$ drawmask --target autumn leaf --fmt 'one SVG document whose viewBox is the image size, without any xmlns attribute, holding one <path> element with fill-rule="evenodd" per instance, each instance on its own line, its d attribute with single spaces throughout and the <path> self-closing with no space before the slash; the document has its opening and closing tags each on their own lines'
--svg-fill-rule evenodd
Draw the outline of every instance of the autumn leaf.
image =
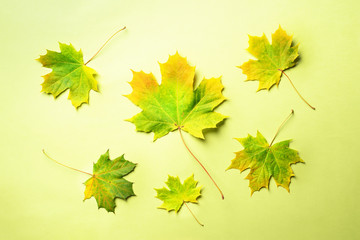
<svg viewBox="0 0 360 240">
<path fill-rule="evenodd" d="M 264 89 L 270 89 L 274 85 L 279 83 L 282 72 L 278 69 L 284 70 L 295 65 L 295 60 L 298 56 L 298 45 L 291 47 L 292 40 L 292 36 L 287 35 L 285 31 L 279 26 L 279 28 L 272 36 L 272 43 L 271 46 L 264 33 L 262 37 L 250 36 L 249 34 L 249 45 L 248 52 L 259 60 L 250 60 L 239 67 L 243 70 L 243 73 L 247 75 L 247 81 L 251 80 L 255 80 L 259 81 L 259 86 L 258 91 Z"/>
<path fill-rule="evenodd" d="M 180 128 L 185 131 L 198 138 L 204 139 L 203 130 L 207 128 L 216 128 L 217 124 L 227 118 L 224 115 L 214 112 L 213 109 L 225 100 L 222 93 L 223 86 L 219 78 L 204 79 L 197 88 L 193 91 L 195 67 L 191 67 L 187 62 L 188 61 L 177 53 L 169 57 L 168 61 L 160 66 L 162 77 L 161 85 L 158 84 L 153 74 L 147 74 L 142 71 L 138 72 L 133 71 L 133 78 L 130 84 L 134 90 L 131 94 L 126 96 L 136 105 L 144 110 L 132 118 L 127 120 L 135 124 L 137 131 L 148 132 L 154 132 L 154 141 L 170 132 Z"/>
<path fill-rule="evenodd" d="M 226 169 L 237 169 L 241 172 L 250 168 L 250 172 L 246 177 L 249 181 L 249 186 L 251 190 L 251 194 L 256 191 L 258 191 L 262 188 L 268 188 L 271 177 L 273 177 L 277 185 L 282 187 L 289 191 L 289 186 L 291 179 L 294 175 L 291 165 L 300 162 L 304 162 L 299 156 L 297 151 L 289 148 L 290 140 L 282 141 L 273 145 L 272 144 L 283 123 L 270 144 L 267 141 L 258 130 L 256 137 L 249 135 L 245 138 L 236 138 L 244 148 L 243 150 L 235 153 L 236 157 L 232 160 L 231 165 Z"/>
<path fill-rule="evenodd" d="M 274 84 L 278 85 L 282 74 L 286 76 L 297 93 L 303 101 L 313 109 L 315 110 L 300 94 L 288 76 L 283 71 L 294 66 L 299 55 L 298 52 L 298 48 L 299 44 L 292 46 L 292 36 L 287 35 L 285 31 L 279 26 L 279 27 L 273 35 L 272 33 L 272 44 L 270 44 L 264 33 L 262 37 L 249 36 L 249 43 L 248 52 L 259 60 L 250 60 L 239 67 L 247 77 L 246 81 L 259 81 L 258 91 L 265 89 L 269 90 Z"/>
<path fill-rule="evenodd" d="M 196 187 L 197 183 L 194 179 L 193 175 L 188 178 L 181 184 L 179 177 L 168 176 L 168 179 L 166 183 L 169 189 L 164 187 L 161 189 L 155 189 L 157 193 L 157 198 L 163 201 L 163 204 L 159 208 L 165 209 L 169 211 L 175 210 L 175 213 L 179 211 L 184 202 L 188 202 L 197 203 L 197 199 L 200 195 L 201 187 Z"/>
<path fill-rule="evenodd" d="M 100 157 L 96 164 L 93 165 L 93 176 L 84 183 L 86 187 L 85 192 L 85 196 L 84 200 L 91 198 L 93 196 L 96 200 L 99 208 L 105 208 L 109 212 L 114 212 L 115 206 L 115 198 L 126 199 L 131 196 L 135 195 L 132 188 L 132 183 L 123 178 L 125 176 L 132 172 L 137 165 L 129 161 L 125 160 L 124 155 L 115 159 L 111 161 L 109 158 L 109 151 L 108 151 Z"/>
<path fill-rule="evenodd" d="M 67 89 L 71 89 L 68 98 L 70 99 L 74 107 L 78 107 L 83 103 L 88 103 L 89 93 L 90 90 L 98 91 L 97 82 L 94 77 L 96 73 L 95 70 L 84 65 L 82 50 L 78 51 L 70 44 L 70 45 L 59 43 L 61 52 L 56 52 L 48 50 L 46 55 L 42 55 L 38 60 L 44 67 L 53 69 L 53 71 L 47 75 L 43 76 L 44 80 L 42 84 L 42 92 L 49 93 L 56 97 Z"/>
<path fill-rule="evenodd" d="M 73 106 L 77 108 L 84 103 L 88 103 L 90 90 L 98 91 L 98 84 L 94 76 L 97 74 L 95 70 L 86 65 L 96 56 L 112 37 L 113 37 L 119 32 L 125 29 L 124 27 L 113 34 L 102 46 L 93 57 L 89 59 L 86 63 L 84 63 L 82 50 L 76 51 L 72 44 L 59 43 L 60 48 L 60 52 L 48 50 L 46 54 L 41 56 L 37 59 L 44 67 L 52 69 L 53 71 L 43 76 L 44 80 L 41 92 L 52 94 L 55 98 L 68 89 L 70 89 L 68 97 L 71 101 Z"/>
<path fill-rule="evenodd" d="M 125 200 L 131 196 L 135 196 L 132 186 L 133 183 L 126 180 L 127 179 L 122 178 L 127 175 L 133 171 L 136 166 L 136 164 L 126 160 L 123 155 L 113 160 L 110 160 L 109 155 L 109 149 L 105 154 L 101 155 L 98 161 L 93 166 L 93 174 L 86 172 L 80 170 L 75 168 L 70 167 L 59 162 L 47 155 L 43 149 L 43 153 L 50 159 L 58 164 L 68 168 L 91 176 L 88 180 L 84 183 L 86 187 L 84 200 L 94 197 L 97 202 L 98 208 L 105 208 L 109 212 L 114 212 L 116 206 L 115 203 L 115 199 L 118 198 Z"/>
<path fill-rule="evenodd" d="M 168 189 L 164 187 L 160 189 L 155 189 L 157 193 L 156 199 L 157 198 L 163 201 L 163 204 L 159 208 L 165 209 L 168 211 L 173 211 L 178 212 L 181 208 L 184 203 L 198 223 L 202 225 L 195 217 L 186 203 L 189 202 L 194 203 L 198 203 L 196 198 L 199 198 L 201 194 L 201 187 L 196 187 L 198 182 L 194 180 L 194 174 L 185 180 L 183 184 L 180 181 L 179 177 L 168 176 L 168 179 L 166 183 Z"/>
</svg>

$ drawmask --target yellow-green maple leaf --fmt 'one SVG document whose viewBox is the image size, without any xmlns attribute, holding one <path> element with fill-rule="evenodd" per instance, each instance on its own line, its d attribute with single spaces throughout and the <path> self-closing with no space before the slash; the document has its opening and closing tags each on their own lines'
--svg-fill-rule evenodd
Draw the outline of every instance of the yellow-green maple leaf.
<svg viewBox="0 0 360 240">
<path fill-rule="evenodd" d="M 244 148 L 244 150 L 235 153 L 236 157 L 232 161 L 228 169 L 237 169 L 241 172 L 250 168 L 250 172 L 246 177 L 249 181 L 249 186 L 251 189 L 251 194 L 256 191 L 258 191 L 263 187 L 268 188 L 271 177 L 273 177 L 277 185 L 284 187 L 288 192 L 291 179 L 294 175 L 293 171 L 290 165 L 303 161 L 299 156 L 297 151 L 289 148 L 290 140 L 283 141 L 270 146 L 267 141 L 260 132 L 258 132 L 256 137 L 249 135 L 245 138 L 235 138 L 241 143 Z"/>
<path fill-rule="evenodd" d="M 132 183 L 123 178 L 125 176 L 132 172 L 137 165 L 129 161 L 125 160 L 124 155 L 113 160 L 110 160 L 109 155 L 109 150 L 105 154 L 101 155 L 97 163 L 93 165 L 93 176 L 84 183 L 86 187 L 84 200 L 91 198 L 93 195 L 96 200 L 99 208 L 105 208 L 109 212 L 114 212 L 115 206 L 115 198 L 126 199 L 131 196 L 135 195 L 132 188 Z"/>
<path fill-rule="evenodd" d="M 296 64 L 295 60 L 298 56 L 298 45 L 292 47 L 292 36 L 287 35 L 285 31 L 280 26 L 272 36 L 272 43 L 271 46 L 264 33 L 262 37 L 252 36 L 249 35 L 249 45 L 248 52 L 259 60 L 250 60 L 238 68 L 242 69 L 243 73 L 247 75 L 247 81 L 251 81 L 255 80 L 259 81 L 259 86 L 257 91 L 264 89 L 270 89 L 274 85 L 279 84 L 282 73 L 285 69 L 292 67 Z"/>
<path fill-rule="evenodd" d="M 76 51 L 74 47 L 70 43 L 70 45 L 59 43 L 60 48 L 60 52 L 58 52 L 47 50 L 46 55 L 41 55 L 39 59 L 37 59 L 44 67 L 53 69 L 53 71 L 43 76 L 44 80 L 42 84 L 42 92 L 52 94 L 55 98 L 67 89 L 70 89 L 69 98 L 75 108 L 79 107 L 82 103 L 88 103 L 89 95 L 90 90 L 98 91 L 97 82 L 94 77 L 96 73 L 94 69 L 88 67 L 84 64 L 82 51 Z"/>
<path fill-rule="evenodd" d="M 181 184 L 179 177 L 168 176 L 168 179 L 166 183 L 169 189 L 164 187 L 160 189 L 155 189 L 157 193 L 156 199 L 157 198 L 163 201 L 163 204 L 159 208 L 165 209 L 169 211 L 175 210 L 175 213 L 179 211 L 184 202 L 188 202 L 197 203 L 197 198 L 200 197 L 201 187 L 196 187 L 198 182 L 194 180 L 194 174 L 185 180 L 183 184 Z"/>
<path fill-rule="evenodd" d="M 168 61 L 160 66 L 162 77 L 161 86 L 158 83 L 152 73 L 147 74 L 142 71 L 138 72 L 133 72 L 133 78 L 130 84 L 134 90 L 131 94 L 126 96 L 135 104 L 144 110 L 128 120 L 136 125 L 136 130 L 144 132 L 154 132 L 154 141 L 159 138 L 179 128 L 199 138 L 204 138 L 202 131 L 207 128 L 216 128 L 216 125 L 227 117 L 212 110 L 226 99 L 222 94 L 223 85 L 221 83 L 220 78 L 203 79 L 197 88 L 193 91 L 195 67 L 191 67 L 187 62 L 188 61 L 177 53 L 169 57 Z"/>
</svg>

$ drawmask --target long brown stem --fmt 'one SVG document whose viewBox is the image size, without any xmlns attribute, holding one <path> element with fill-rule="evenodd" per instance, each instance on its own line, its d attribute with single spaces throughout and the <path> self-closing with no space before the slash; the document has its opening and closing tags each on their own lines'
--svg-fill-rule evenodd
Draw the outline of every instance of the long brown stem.
<svg viewBox="0 0 360 240">
<path fill-rule="evenodd" d="M 52 158 L 46 153 L 44 149 L 42 151 L 46 157 L 58 164 L 60 165 L 68 168 L 82 173 L 87 174 L 91 176 L 93 176 L 93 174 L 86 172 L 70 167 L 59 162 Z"/>
<path fill-rule="evenodd" d="M 289 115 L 282 123 L 279 127 L 269 146 L 270 147 L 271 147 L 280 130 L 283 126 L 291 117 L 294 113 L 294 110 L 292 109 L 290 114 Z"/>
<path fill-rule="evenodd" d="M 203 224 L 199 222 L 199 221 L 190 209 L 186 202 L 184 201 L 185 206 L 187 207 L 189 211 L 197 222 L 202 226 L 205 226 Z"/>
<path fill-rule="evenodd" d="M 216 183 L 209 173 L 203 165 L 199 160 L 192 152 L 187 145 L 184 139 L 182 133 L 180 125 L 178 128 L 182 141 L 186 148 L 189 152 L 200 165 L 204 170 L 210 178 L 216 187 L 219 191 L 221 195 L 222 199 L 224 199 L 224 196 L 221 190 Z"/>
<path fill-rule="evenodd" d="M 279 69 L 278 70 L 280 71 L 286 76 L 295 90 L 302 100 L 310 107 L 314 110 L 315 110 L 315 107 L 311 106 L 301 95 L 298 91 L 289 77 L 283 70 Z"/>
<path fill-rule="evenodd" d="M 111 39 L 118 33 L 127 28 L 125 27 L 127 26 L 123 27 L 124 28 L 120 29 L 113 34 L 112 36 L 107 39 L 107 40 L 94 55 L 83 65 L 86 65 L 95 58 L 98 54 Z"/>
</svg>

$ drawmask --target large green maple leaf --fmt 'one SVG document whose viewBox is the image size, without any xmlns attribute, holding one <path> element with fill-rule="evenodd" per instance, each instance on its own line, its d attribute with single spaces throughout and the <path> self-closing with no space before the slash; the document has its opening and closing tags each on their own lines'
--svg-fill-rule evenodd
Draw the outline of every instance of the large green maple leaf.
<svg viewBox="0 0 360 240">
<path fill-rule="evenodd" d="M 249 135 L 245 138 L 235 138 L 241 143 L 244 148 L 242 151 L 236 152 L 236 156 L 232 161 L 228 169 L 239 169 L 241 172 L 249 168 L 251 169 L 246 178 L 249 180 L 249 186 L 251 189 L 251 194 L 256 191 L 258 191 L 264 187 L 268 189 L 270 178 L 273 177 L 277 185 L 284 187 L 288 192 L 291 179 L 294 175 L 293 171 L 290 165 L 300 162 L 304 162 L 299 156 L 297 151 L 289 148 L 290 140 L 282 141 L 271 146 L 270 147 L 267 141 L 260 132 L 258 132 L 256 137 Z"/>
<path fill-rule="evenodd" d="M 71 89 L 68 97 L 75 108 L 79 107 L 83 103 L 88 103 L 89 95 L 90 90 L 98 91 L 97 82 L 94 77 L 96 73 L 94 69 L 88 67 L 84 64 L 82 51 L 76 51 L 72 44 L 70 45 L 59 43 L 60 48 L 60 52 L 48 50 L 46 54 L 37 59 L 44 67 L 53 69 L 53 71 L 43 76 L 44 80 L 42 84 L 42 92 L 52 94 L 55 98 L 67 89 Z"/>
<path fill-rule="evenodd" d="M 166 183 L 169 189 L 164 187 L 160 189 L 155 189 L 157 193 L 156 199 L 157 198 L 163 201 L 163 204 L 159 208 L 165 209 L 169 211 L 175 210 L 175 213 L 179 211 L 184 202 L 188 202 L 197 203 L 197 199 L 200 195 L 201 187 L 196 187 L 198 182 L 194 180 L 194 176 L 193 175 L 188 178 L 181 184 L 179 177 L 168 176 L 168 179 Z"/>
<path fill-rule="evenodd" d="M 279 84 L 281 75 L 284 70 L 294 66 L 296 64 L 295 60 L 298 56 L 298 45 L 294 46 L 291 46 L 292 42 L 292 36 L 287 35 L 285 31 L 280 26 L 272 36 L 272 43 L 271 46 L 264 33 L 262 37 L 252 36 L 249 35 L 249 43 L 248 52 L 259 60 L 250 60 L 238 68 L 242 69 L 243 73 L 247 75 L 247 81 L 259 80 L 258 92 L 263 89 L 270 89 L 274 85 Z"/>
<path fill-rule="evenodd" d="M 96 200 L 99 208 L 105 208 L 109 212 L 114 212 L 115 206 L 115 198 L 126 199 L 131 196 L 135 195 L 132 188 L 132 183 L 123 178 L 125 176 L 132 172 L 136 166 L 136 164 L 126 160 L 123 155 L 113 160 L 110 160 L 109 155 L 109 151 L 108 151 L 100 157 L 96 164 L 93 165 L 93 176 L 84 183 L 86 187 L 85 192 L 85 196 L 84 200 L 91 198 L 93 195 Z"/>
<path fill-rule="evenodd" d="M 177 53 L 171 56 L 166 63 L 160 64 L 160 68 L 162 77 L 161 85 L 158 84 L 153 74 L 147 74 L 143 72 L 133 72 L 133 78 L 130 84 L 134 90 L 131 94 L 126 96 L 135 104 L 144 110 L 128 120 L 136 125 L 136 130 L 144 132 L 154 132 L 154 141 L 170 132 L 180 128 L 198 138 L 204 138 L 202 131 L 207 128 L 216 128 L 216 125 L 227 117 L 212 110 L 226 99 L 222 94 L 223 85 L 221 83 L 220 78 L 203 79 L 197 88 L 193 91 L 195 67 L 191 67 L 187 62 L 188 61 Z"/>
</svg>

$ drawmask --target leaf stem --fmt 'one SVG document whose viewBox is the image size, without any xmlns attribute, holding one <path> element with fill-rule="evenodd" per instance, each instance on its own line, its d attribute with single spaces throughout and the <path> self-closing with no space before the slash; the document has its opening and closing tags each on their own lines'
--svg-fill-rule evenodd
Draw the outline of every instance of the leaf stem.
<svg viewBox="0 0 360 240">
<path fill-rule="evenodd" d="M 93 176 L 93 174 L 86 172 L 70 167 L 59 162 L 52 158 L 46 153 L 44 149 L 42 151 L 46 157 L 58 164 L 60 165 L 68 168 L 82 173 L 87 174 L 91 176 Z"/>
<path fill-rule="evenodd" d="M 279 69 L 278 70 L 280 71 L 286 76 L 295 90 L 302 100 L 310 107 L 314 110 L 315 110 L 315 107 L 311 106 L 301 95 L 298 91 L 289 77 L 283 70 Z"/>
<path fill-rule="evenodd" d="M 126 26 L 116 31 L 112 36 L 107 39 L 107 40 L 94 55 L 83 65 L 86 65 L 95 58 L 98 54 L 105 46 L 115 35 L 125 29 L 126 29 Z"/>
<path fill-rule="evenodd" d="M 184 201 L 185 206 L 186 206 L 191 214 L 197 222 L 199 224 L 202 226 L 205 226 L 200 222 L 199 221 L 190 209 L 186 202 Z"/>
<path fill-rule="evenodd" d="M 182 133 L 181 128 L 179 125 L 178 128 L 180 135 L 182 141 L 186 148 L 189 152 L 200 165 L 204 170 L 210 178 L 216 187 L 219 191 L 221 195 L 222 199 L 224 199 L 224 196 L 221 190 L 209 173 L 207 170 L 199 160 L 192 152 L 187 145 L 184 139 Z"/>
<path fill-rule="evenodd" d="M 279 127 L 269 146 L 270 147 L 271 147 L 280 130 L 287 121 L 293 116 L 294 112 L 294 110 L 292 109 L 290 114 L 289 115 L 282 123 Z"/>
</svg>

